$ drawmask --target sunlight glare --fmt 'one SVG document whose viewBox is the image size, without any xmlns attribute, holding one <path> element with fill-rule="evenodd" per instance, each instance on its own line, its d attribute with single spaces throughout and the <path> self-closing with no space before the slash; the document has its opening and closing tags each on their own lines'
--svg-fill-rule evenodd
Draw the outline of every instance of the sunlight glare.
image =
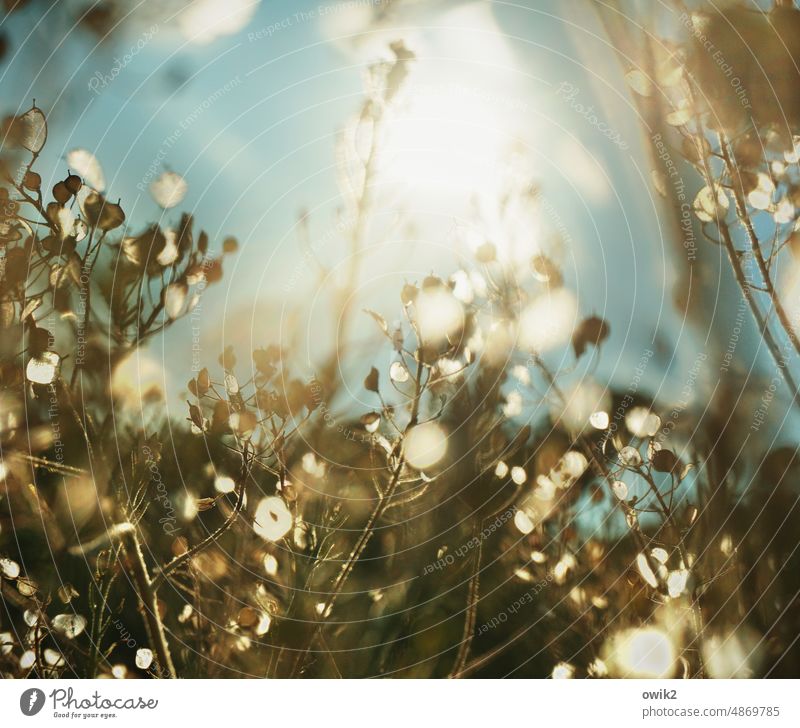
<svg viewBox="0 0 800 728">
<path fill-rule="evenodd" d="M 445 454 L 447 447 L 447 435 L 437 423 L 429 422 L 414 427 L 406 434 L 404 442 L 404 453 L 408 464 L 419 470 L 427 469 L 439 462 Z"/>
<path fill-rule="evenodd" d="M 564 287 L 554 291 L 543 293 L 533 300 L 521 314 L 519 326 L 519 343 L 525 349 L 538 353 L 542 353 L 565 344 L 569 341 L 578 315 L 577 301 L 573 293 Z M 590 416 L 591 410 L 586 416 Z"/>
<path fill-rule="evenodd" d="M 435 343 L 442 342 L 456 333 L 462 328 L 464 321 L 464 312 L 462 304 L 449 291 L 439 290 L 421 292 L 418 296 L 415 305 L 418 330 L 423 342 L 428 343 Z"/>
<path fill-rule="evenodd" d="M 291 528 L 293 521 L 292 516 L 282 499 L 276 496 L 271 496 L 263 499 L 259 504 L 255 512 L 253 528 L 258 535 L 269 541 L 277 541 L 283 538 Z"/>
<path fill-rule="evenodd" d="M 651 627 L 629 629 L 615 636 L 611 641 L 611 656 L 619 671 L 620 677 L 637 678 L 666 678 L 672 676 L 675 668 L 676 655 L 674 646 L 668 636 L 661 630 Z"/>
</svg>

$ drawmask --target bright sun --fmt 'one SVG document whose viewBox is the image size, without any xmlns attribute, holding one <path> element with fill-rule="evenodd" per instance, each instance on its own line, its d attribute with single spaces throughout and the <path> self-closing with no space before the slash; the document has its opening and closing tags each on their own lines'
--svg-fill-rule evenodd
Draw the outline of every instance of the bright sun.
<svg viewBox="0 0 800 728">
<path fill-rule="evenodd" d="M 501 219 L 507 225 L 515 210 L 493 210 L 517 174 L 530 175 L 530 165 L 514 164 L 521 145 L 519 131 L 523 127 L 527 104 L 514 82 L 516 65 L 506 41 L 491 14 L 483 5 L 473 4 L 445 14 L 437 19 L 434 28 L 411 46 L 418 53 L 406 86 L 385 120 L 383 148 L 377 166 L 377 183 L 393 197 L 418 212 L 436 210 L 465 225 L 476 206 L 480 209 L 481 231 L 469 231 L 465 238 L 472 249 L 491 239 L 505 259 L 516 260 L 514 233 L 500 227 Z M 525 256 L 531 256 L 531 239 L 536 237 L 535 225 L 527 218 L 523 224 Z"/>
</svg>

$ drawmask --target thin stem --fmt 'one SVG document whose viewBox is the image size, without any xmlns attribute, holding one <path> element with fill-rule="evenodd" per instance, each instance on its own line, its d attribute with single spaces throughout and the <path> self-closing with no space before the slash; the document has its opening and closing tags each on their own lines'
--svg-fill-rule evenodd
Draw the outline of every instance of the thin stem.
<svg viewBox="0 0 800 728">
<path fill-rule="evenodd" d="M 173 679 L 177 677 L 168 644 L 164 627 L 159 612 L 157 594 L 157 588 L 150 578 L 138 538 L 135 527 L 131 526 L 122 533 L 122 539 L 137 589 L 140 602 L 140 607 L 145 623 L 149 638 L 159 661 L 160 669 Z"/>
<path fill-rule="evenodd" d="M 348 579 L 369 542 L 374 534 L 374 528 L 383 516 L 391 503 L 400 481 L 400 477 L 405 465 L 405 456 L 401 453 L 390 482 L 383 494 L 379 496 L 378 504 L 371 514 L 341 570 L 334 581 L 333 588 L 322 612 L 323 617 L 327 616 L 332 610 Z M 422 384 L 423 364 L 421 354 L 418 354 L 415 393 L 412 406 L 411 416 L 405 432 L 417 424 L 419 417 L 419 412 L 422 390 Z M 321 620 L 314 629 L 305 646 L 299 652 L 291 673 L 292 678 L 302 669 L 305 658 L 314 642 L 322 632 L 325 622 Z"/>
<path fill-rule="evenodd" d="M 763 315 L 747 280 L 729 230 L 724 220 L 718 219 L 717 226 L 736 280 L 745 298 L 756 325 L 778 369 L 783 371 L 783 375 L 792 395 L 793 402 L 800 408 L 800 392 L 791 374 L 786 367 L 779 347 L 772 334 L 765 316 Z M 700 167 L 705 183 L 712 191 L 716 189 L 716 183 L 710 169 L 707 157 L 703 151 L 702 144 L 698 144 L 698 152 L 701 163 Z M 690 98 L 694 98 L 690 87 L 689 87 Z M 703 127 L 698 119 L 698 126 Z"/>
<path fill-rule="evenodd" d="M 674 532 L 676 540 L 676 546 L 683 562 L 683 568 L 690 568 L 689 557 L 684 544 L 684 536 L 670 508 L 651 475 L 642 468 L 637 472 L 645 480 L 661 506 L 663 516 Z M 693 622 L 693 629 L 695 633 L 695 640 L 698 644 L 697 657 L 699 669 L 698 676 L 702 678 L 705 671 L 703 656 L 704 633 L 702 614 L 696 589 L 691 596 L 691 606 Z M 645 556 L 650 564 L 650 554 L 645 551 Z M 657 574 L 651 563 L 650 568 Z"/>
<path fill-rule="evenodd" d="M 349 577 L 374 534 L 375 526 L 384 514 L 389 503 L 396 490 L 404 464 L 404 459 L 402 456 L 393 474 L 392 479 L 384 495 L 379 498 L 378 504 L 371 514 L 341 570 L 335 580 L 322 614 L 326 616 L 331 612 Z M 306 644 L 299 652 L 290 676 L 294 677 L 301 669 L 305 658 L 315 640 L 321 635 L 325 622 L 321 620 L 313 630 L 311 635 Z"/>
<path fill-rule="evenodd" d="M 478 603 L 480 598 L 480 577 L 483 540 L 479 539 L 475 560 L 475 566 L 469 581 L 467 606 L 462 639 L 454 665 L 448 677 L 453 678 L 460 678 L 462 672 L 466 665 L 474 637 Z M 476 521 L 473 538 L 477 537 L 478 522 Z"/>
<path fill-rule="evenodd" d="M 729 260 L 737 282 L 747 302 L 755 323 L 777 367 L 781 371 L 792 396 L 793 402 L 800 408 L 800 391 L 782 356 L 780 348 L 773 336 L 767 320 L 761 311 L 749 285 L 727 226 L 723 221 L 718 226 Z"/>
<path fill-rule="evenodd" d="M 41 467 L 51 472 L 67 475 L 85 475 L 87 471 L 84 469 L 62 464 L 48 459 L 20 452 L 15 452 L 12 456 L 29 462 L 38 467 Z"/>
<path fill-rule="evenodd" d="M 727 138 L 720 132 L 719 136 L 721 153 L 731 181 L 737 215 L 746 232 L 748 241 L 763 280 L 765 289 L 770 298 L 781 325 L 792 344 L 796 353 L 800 356 L 800 341 L 782 304 L 771 279 L 768 266 L 760 246 L 760 242 L 753 226 L 751 218 L 748 214 L 743 192 L 743 184 L 737 167 L 729 152 Z"/>
</svg>

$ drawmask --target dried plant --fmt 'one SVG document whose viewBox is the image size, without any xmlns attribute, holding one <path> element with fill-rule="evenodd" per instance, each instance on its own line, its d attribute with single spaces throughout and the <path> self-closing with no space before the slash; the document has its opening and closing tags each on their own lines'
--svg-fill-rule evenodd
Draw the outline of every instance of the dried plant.
<svg viewBox="0 0 800 728">
<path fill-rule="evenodd" d="M 0 479 L 0 580 L 5 609 L 0 636 L 0 669 L 5 676 L 298 677 L 461 677 L 498 675 L 576 677 L 784 675 L 796 671 L 797 559 L 793 530 L 795 449 L 774 449 L 757 462 L 741 459 L 742 429 L 719 409 L 658 400 L 639 386 L 644 368 L 666 366 L 661 354 L 645 348 L 626 389 L 596 380 L 616 323 L 584 311 L 559 261 L 565 242 L 553 231 L 524 267 L 505 261 L 488 235 L 456 270 L 407 282 L 384 310 L 354 311 L 349 294 L 356 285 L 371 213 L 371 184 L 385 123 L 414 63 L 413 52 L 396 42 L 390 60 L 369 68 L 366 98 L 339 143 L 340 180 L 349 218 L 350 268 L 331 308 L 337 325 L 335 356 L 312 378 L 300 376 L 294 351 L 267 342 L 244 357 L 229 346 L 188 381 L 187 418 L 177 423 L 160 416 L 158 400 L 136 391 L 137 422 L 118 375 L 148 341 L 194 309 L 205 286 L 222 278 L 222 254 L 235 252 L 236 240 L 226 238 L 217 257 L 189 214 L 173 230 L 157 224 L 131 233 L 120 202 L 108 201 L 98 161 L 84 150 L 70 162 L 79 166 L 47 192 L 35 167 L 48 134 L 44 112 L 37 107 L 4 122 L 0 300 Z M 651 99 L 670 99 L 674 142 L 699 174 L 693 210 L 710 242 L 724 247 L 760 330 L 792 389 L 794 380 L 780 343 L 798 341 L 775 278 L 778 262 L 793 253 L 796 148 L 779 134 L 762 148 L 736 118 L 712 125 L 703 71 L 684 68 L 701 62 L 692 46 L 663 42 L 659 96 L 637 74 L 630 80 Z M 530 179 L 505 191 L 499 209 L 524 207 L 545 220 L 546 184 Z M 361 366 L 368 411 L 355 403 L 341 382 L 341 368 Z M 154 190 L 164 209 L 179 203 L 186 183 L 168 172 Z M 376 333 L 367 358 L 354 348 L 351 331 L 369 326 Z M 743 276 L 741 237 L 758 266 L 760 281 Z M 763 103 L 755 125 L 770 125 L 773 111 Z M 775 229 L 765 234 L 755 216 L 770 213 Z"/>
</svg>

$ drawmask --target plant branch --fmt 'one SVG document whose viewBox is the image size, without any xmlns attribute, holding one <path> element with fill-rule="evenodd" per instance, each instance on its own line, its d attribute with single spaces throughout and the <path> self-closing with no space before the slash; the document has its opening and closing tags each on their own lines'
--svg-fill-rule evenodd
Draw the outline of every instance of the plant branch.
<svg viewBox="0 0 800 728">
<path fill-rule="evenodd" d="M 468 597 L 462 638 L 454 665 L 448 677 L 459 679 L 467 662 L 474 637 L 478 603 L 480 598 L 480 576 L 483 540 L 479 539 L 475 559 L 475 565 L 468 584 Z M 479 522 L 476 522 L 473 532 L 473 539 L 477 536 Z"/>
<path fill-rule="evenodd" d="M 145 623 L 149 638 L 159 661 L 160 668 L 172 679 L 177 677 L 168 644 L 164 627 L 159 612 L 156 586 L 150 579 L 135 527 L 129 523 L 130 527 L 122 531 L 121 538 L 128 557 L 129 564 L 137 589 L 140 602 L 140 607 Z"/>
<path fill-rule="evenodd" d="M 239 479 L 236 485 L 236 500 L 233 510 L 224 523 L 202 541 L 175 558 L 163 566 L 153 579 L 153 587 L 156 591 L 173 572 L 188 562 L 214 543 L 236 522 L 243 508 L 246 482 L 249 471 L 248 466 L 248 452 L 246 447 L 242 455 L 242 466 Z"/>
<path fill-rule="evenodd" d="M 769 269 L 760 246 L 760 242 L 756 233 L 751 219 L 748 213 L 743 193 L 743 183 L 737 167 L 728 149 L 728 143 L 724 134 L 720 133 L 719 136 L 721 153 L 731 182 L 737 215 L 746 232 L 748 241 L 763 280 L 765 291 L 769 296 L 778 318 L 796 353 L 800 356 L 800 341 L 782 304 L 771 279 Z"/>
</svg>

